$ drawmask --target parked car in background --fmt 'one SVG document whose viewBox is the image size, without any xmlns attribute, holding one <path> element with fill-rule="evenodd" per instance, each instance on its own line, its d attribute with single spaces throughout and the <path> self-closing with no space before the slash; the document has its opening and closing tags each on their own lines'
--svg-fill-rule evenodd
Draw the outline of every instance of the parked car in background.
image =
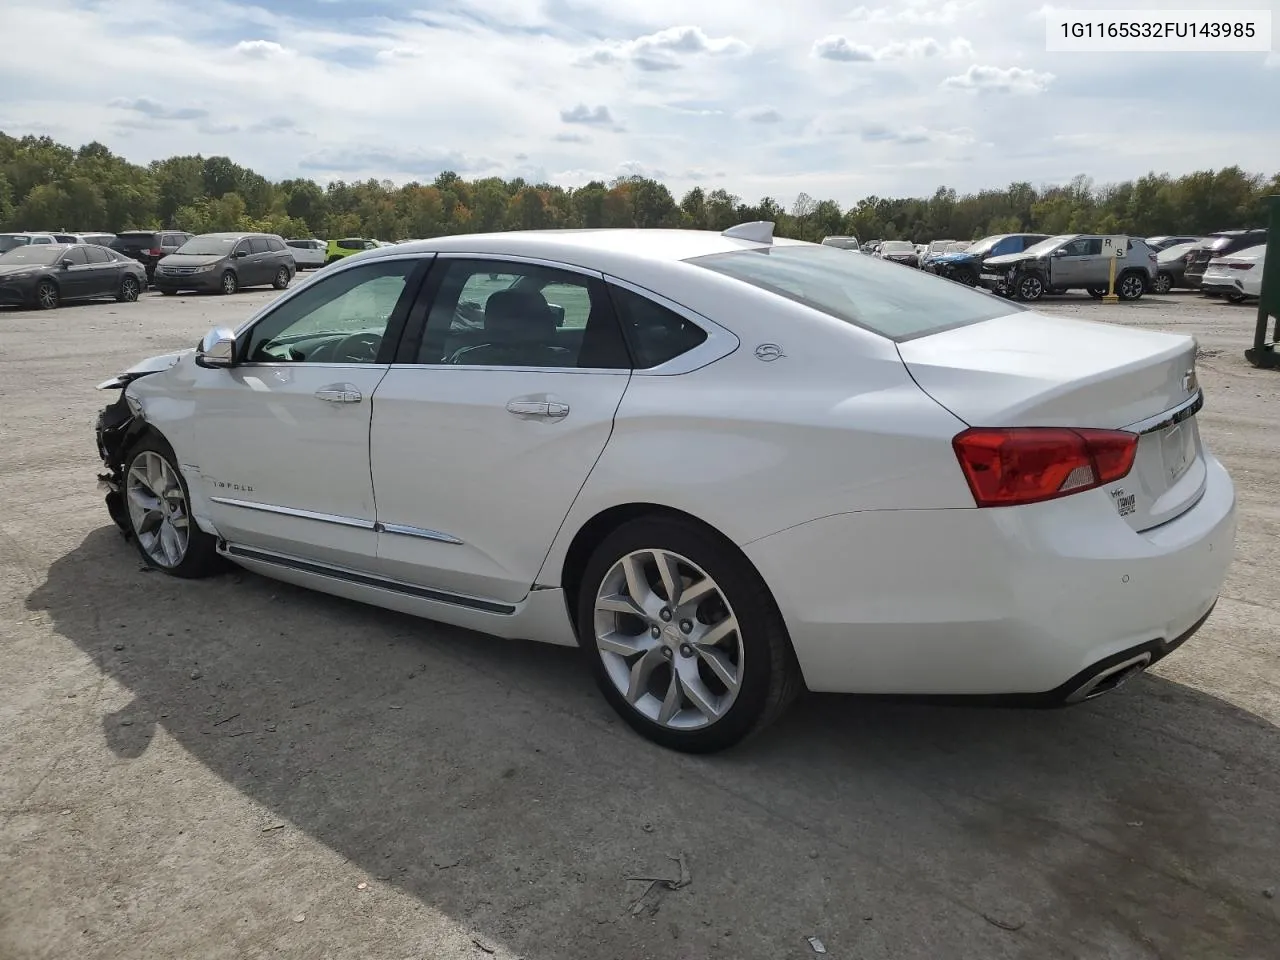
<svg viewBox="0 0 1280 960">
<path fill-rule="evenodd" d="M 379 243 L 373 239 L 361 238 L 343 238 L 329 241 L 327 246 L 325 264 L 329 264 L 362 251 L 379 248 Z"/>
<path fill-rule="evenodd" d="M 833 235 L 822 238 L 821 244 L 825 246 L 830 246 L 855 252 L 861 252 L 861 246 L 857 237 L 850 235 Z"/>
<path fill-rule="evenodd" d="M 316 239 L 291 239 L 285 241 L 294 257 L 298 269 L 317 268 L 325 264 L 327 245 L 324 241 Z"/>
<path fill-rule="evenodd" d="M 1157 253 L 1157 276 L 1152 286 L 1152 292 L 1162 294 L 1170 292 L 1173 288 L 1189 286 L 1184 279 L 1185 270 L 1191 254 L 1199 241 L 1192 241 L 1165 247 Z"/>
<path fill-rule="evenodd" d="M 1201 288 L 1204 293 L 1222 295 L 1232 302 L 1239 302 L 1248 297 L 1259 297 L 1261 293 L 1261 281 L 1265 266 L 1266 245 L 1262 244 L 1211 260 L 1203 275 Z"/>
<path fill-rule="evenodd" d="M 33 244 L 40 245 L 50 245 L 68 241 L 60 241 L 51 233 L 16 232 L 0 234 L 0 253 L 19 247 Z"/>
<path fill-rule="evenodd" d="M 866 254 L 874 254 L 878 251 L 882 241 L 878 239 L 866 241 L 862 246 L 862 252 Z"/>
<path fill-rule="evenodd" d="M 0 256 L 0 304 L 30 306 L 45 310 L 53 309 L 65 302 L 101 298 L 113 298 L 122 302 L 135 302 L 145 285 L 145 270 L 140 264 L 102 245 L 77 243 L 73 244 L 27 244 L 12 249 Z"/>
<path fill-rule="evenodd" d="M 276 235 L 236 232 L 206 234 L 193 237 L 156 267 L 153 284 L 161 293 L 171 295 L 184 290 L 216 292 L 229 295 L 245 287 L 270 285 L 279 290 L 286 289 L 298 270 L 294 258 L 282 238 Z"/>
<path fill-rule="evenodd" d="M 967 251 L 972 244 L 972 241 L 951 241 L 942 252 L 944 254 L 952 254 Z"/>
<path fill-rule="evenodd" d="M 876 255 L 882 259 L 913 267 L 919 267 L 920 255 L 915 244 L 908 241 L 895 241 L 891 240 L 882 242 Z"/>
<path fill-rule="evenodd" d="M 191 238 L 192 234 L 184 231 L 168 230 L 159 231 L 128 231 L 120 233 L 108 244 L 111 248 L 143 264 L 149 284 L 154 277 L 156 264 L 163 258 L 173 253 Z"/>
<path fill-rule="evenodd" d="M 990 236 L 972 243 L 962 252 L 945 254 L 935 258 L 925 265 L 925 269 L 938 275 L 971 286 L 978 285 L 982 261 L 986 258 L 1021 253 L 1029 247 L 1048 239 L 1046 234 L 1007 234 Z"/>
<path fill-rule="evenodd" d="M 1218 231 L 1203 238 L 1191 252 L 1184 271 L 1184 285 L 1194 288 L 1200 288 L 1203 275 L 1212 259 L 1228 255 L 1265 242 L 1267 238 L 1267 230 L 1262 228 Z"/>
<path fill-rule="evenodd" d="M 112 240 L 116 239 L 116 234 L 110 233 L 102 233 L 91 232 L 87 233 L 78 233 L 74 234 L 75 242 L 84 243 L 90 243 L 109 247 Z"/>
<path fill-rule="evenodd" d="M 1103 255 L 1103 236 L 1074 234 L 1050 237 L 1018 254 L 986 257 L 980 269 L 980 281 L 984 287 L 1026 301 L 1037 301 L 1046 293 L 1061 293 L 1074 289 L 1084 289 L 1097 298 L 1107 293 L 1112 258 Z M 1121 300 L 1138 300 L 1154 282 L 1157 273 L 1156 254 L 1141 239 L 1129 238 L 1125 257 L 1115 263 L 1115 291 Z"/>
<path fill-rule="evenodd" d="M 1200 242 L 1203 238 L 1198 236 L 1187 236 L 1165 235 L 1145 238 L 1146 244 L 1158 253 L 1175 245 L 1192 244 Z"/>
<path fill-rule="evenodd" d="M 147 565 L 179 579 L 210 575 L 226 560 L 278 579 L 486 633 L 576 646 L 607 699 L 632 728 L 666 746 L 700 753 L 726 747 L 775 720 L 800 690 L 871 694 L 999 695 L 1041 705 L 1074 704 L 1110 690 L 1176 648 L 1209 617 L 1233 556 L 1237 501 L 1231 478 L 1198 435 L 1194 337 L 1045 315 L 940 279 L 815 244 L 774 238 L 762 223 L 726 230 L 570 230 L 445 237 L 381 250 L 330 268 L 188 350 L 150 359 L 100 385 L 114 394 L 98 417 L 95 450 L 105 466 L 106 506 Z M 180 586 L 148 578 L 136 595 L 175 596 Z M 458 322 L 464 301 L 481 313 L 481 328 Z M 221 605 L 237 603 L 230 585 L 217 590 Z"/>
</svg>

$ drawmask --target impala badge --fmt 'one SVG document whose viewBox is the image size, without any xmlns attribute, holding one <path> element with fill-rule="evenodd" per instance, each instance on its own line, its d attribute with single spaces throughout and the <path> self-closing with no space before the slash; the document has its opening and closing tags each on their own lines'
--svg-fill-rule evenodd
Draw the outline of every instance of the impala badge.
<svg viewBox="0 0 1280 960">
<path fill-rule="evenodd" d="M 776 343 L 762 343 L 755 348 L 754 354 L 756 358 L 764 362 L 772 362 L 782 357 L 786 356 L 781 346 Z"/>
</svg>

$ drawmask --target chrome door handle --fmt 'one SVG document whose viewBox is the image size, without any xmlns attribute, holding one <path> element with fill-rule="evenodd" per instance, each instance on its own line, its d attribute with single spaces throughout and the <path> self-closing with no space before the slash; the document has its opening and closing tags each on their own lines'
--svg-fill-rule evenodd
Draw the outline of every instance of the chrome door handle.
<svg viewBox="0 0 1280 960">
<path fill-rule="evenodd" d="M 569 406 L 564 403 L 552 401 L 512 400 L 506 404 L 506 410 L 516 416 L 537 417 L 547 419 L 561 419 L 569 414 Z"/>
<path fill-rule="evenodd" d="M 330 384 L 315 391 L 314 395 L 317 399 L 337 403 L 358 403 L 363 399 L 359 390 L 352 384 L 345 384 Z"/>
</svg>

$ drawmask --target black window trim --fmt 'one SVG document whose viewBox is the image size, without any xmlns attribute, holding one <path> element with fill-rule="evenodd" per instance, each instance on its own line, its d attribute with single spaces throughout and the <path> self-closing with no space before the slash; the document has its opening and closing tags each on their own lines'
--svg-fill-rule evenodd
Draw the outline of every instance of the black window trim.
<svg viewBox="0 0 1280 960">
<path fill-rule="evenodd" d="M 673 376 L 692 372 L 731 355 L 742 345 L 736 334 L 700 313 L 650 289 L 611 274 L 604 274 L 606 284 L 619 287 L 647 299 L 679 316 L 703 330 L 707 336 L 701 344 L 654 367 L 633 370 L 636 376 Z"/>
<path fill-rule="evenodd" d="M 432 269 L 409 317 L 409 327 L 392 362 L 398 368 L 432 370 L 444 370 L 549 372 L 567 374 L 595 374 L 632 375 L 634 362 L 626 367 L 605 368 L 587 367 L 474 366 L 418 363 L 418 357 L 430 312 L 443 285 L 449 261 L 480 261 L 547 268 L 580 275 L 601 284 L 601 292 L 605 294 L 611 318 L 627 351 L 631 352 L 607 289 L 607 277 L 601 272 L 574 264 L 519 255 L 455 251 L 434 253 L 437 268 Z"/>
<path fill-rule="evenodd" d="M 410 318 L 415 314 L 422 299 L 424 283 L 430 273 L 436 255 L 432 252 L 382 258 L 341 265 L 325 271 L 316 281 L 295 287 L 289 294 L 274 301 L 265 309 L 236 330 L 236 367 L 286 367 L 304 365 L 312 367 L 353 367 L 362 369 L 389 365 L 403 348 L 404 335 Z M 296 296 L 348 271 L 366 268 L 370 265 L 414 260 L 415 265 L 406 278 L 404 290 L 388 321 L 378 354 L 372 364 L 252 361 L 243 358 L 255 328 L 292 300 Z"/>
</svg>

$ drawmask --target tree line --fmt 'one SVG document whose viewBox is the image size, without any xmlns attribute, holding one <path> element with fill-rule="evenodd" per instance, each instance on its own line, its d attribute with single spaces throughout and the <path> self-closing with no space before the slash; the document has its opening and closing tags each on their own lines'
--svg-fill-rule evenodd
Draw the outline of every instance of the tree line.
<svg viewBox="0 0 1280 960">
<path fill-rule="evenodd" d="M 250 229 L 292 237 L 363 237 L 390 240 L 498 230 L 568 227 L 677 227 L 721 230 L 741 221 L 774 220 L 776 234 L 816 241 L 831 234 L 853 234 L 862 239 L 973 239 L 991 234 L 1024 231 L 1051 234 L 1081 232 L 1136 235 L 1199 234 L 1229 228 L 1265 225 L 1264 197 L 1280 193 L 1280 173 L 1269 177 L 1233 166 L 1175 177 L 1153 172 L 1133 181 L 1100 185 L 1081 175 L 1065 185 L 1034 186 L 1028 181 L 962 195 L 945 185 L 926 198 L 866 197 L 847 209 L 832 199 L 816 200 L 803 192 L 788 209 L 770 196 L 751 204 L 723 189 L 692 188 L 679 199 L 655 179 L 633 176 L 573 188 L 494 177 L 468 180 L 446 170 L 431 182 L 335 181 L 323 187 L 304 177 L 274 182 L 224 156 L 175 156 L 141 165 L 130 163 L 96 141 L 75 149 L 45 137 L 12 137 L 0 132 L 0 224 L 6 230 L 107 230 L 175 228 L 197 233 Z"/>
</svg>

